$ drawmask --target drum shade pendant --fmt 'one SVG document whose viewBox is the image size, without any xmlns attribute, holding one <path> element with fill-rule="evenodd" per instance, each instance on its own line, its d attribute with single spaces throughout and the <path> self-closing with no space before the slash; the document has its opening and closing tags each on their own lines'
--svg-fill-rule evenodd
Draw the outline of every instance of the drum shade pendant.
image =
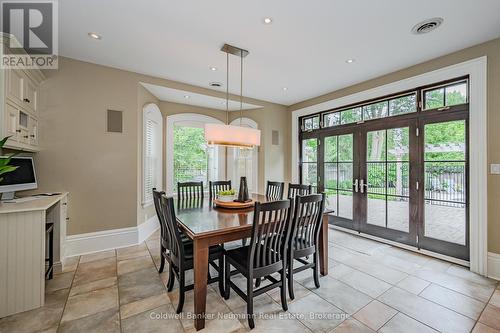
<svg viewBox="0 0 500 333">
<path fill-rule="evenodd" d="M 242 114 L 243 77 L 243 59 L 249 52 L 243 49 L 226 44 L 220 50 L 226 53 L 226 125 L 205 123 L 204 131 L 206 140 L 209 145 L 215 145 L 250 149 L 256 146 L 260 146 L 260 139 L 261 135 L 260 130 L 241 126 Z M 229 125 L 229 54 L 237 55 L 240 59 L 240 126 Z"/>
</svg>

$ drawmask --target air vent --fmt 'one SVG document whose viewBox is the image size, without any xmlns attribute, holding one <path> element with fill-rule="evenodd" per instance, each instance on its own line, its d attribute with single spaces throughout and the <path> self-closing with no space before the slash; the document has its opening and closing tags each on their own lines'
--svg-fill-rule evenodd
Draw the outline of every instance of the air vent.
<svg viewBox="0 0 500 333">
<path fill-rule="evenodd" d="M 222 83 L 218 82 L 211 82 L 210 81 L 209 86 L 214 87 L 218 87 L 216 88 L 221 87 L 222 87 Z"/>
<path fill-rule="evenodd" d="M 440 26 L 443 22 L 443 18 L 436 17 L 438 18 L 434 18 L 428 19 L 417 24 L 412 28 L 412 33 L 417 35 L 421 34 L 425 34 L 430 32 L 434 30 Z"/>
</svg>

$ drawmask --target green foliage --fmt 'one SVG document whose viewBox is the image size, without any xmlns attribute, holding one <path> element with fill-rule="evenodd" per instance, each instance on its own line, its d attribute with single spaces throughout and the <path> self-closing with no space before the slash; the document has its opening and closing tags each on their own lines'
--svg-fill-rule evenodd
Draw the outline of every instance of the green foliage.
<svg viewBox="0 0 500 333">
<path fill-rule="evenodd" d="M 205 178 L 208 167 L 208 158 L 206 150 L 206 142 L 204 136 L 204 128 L 199 128 L 174 126 L 174 183 L 196 180 L 194 178 Z"/>
<path fill-rule="evenodd" d="M 19 167 L 9 165 L 10 162 L 12 157 L 16 155 L 17 154 L 11 154 L 6 157 L 0 157 L 0 183 L 3 179 L 1 176 L 10 172 L 14 171 Z M 6 137 L 1 140 L 0 141 L 0 148 L 1 150 L 4 146 L 9 137 Z"/>
<path fill-rule="evenodd" d="M 218 192 L 219 197 L 220 196 L 224 196 L 235 195 L 236 193 L 234 189 L 229 189 L 231 190 L 222 190 Z"/>
</svg>

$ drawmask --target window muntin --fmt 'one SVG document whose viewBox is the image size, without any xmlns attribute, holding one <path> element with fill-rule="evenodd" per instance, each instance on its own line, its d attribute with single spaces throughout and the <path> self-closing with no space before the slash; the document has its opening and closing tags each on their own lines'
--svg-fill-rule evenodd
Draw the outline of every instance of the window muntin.
<svg viewBox="0 0 500 333">
<path fill-rule="evenodd" d="M 413 93 L 375 102 L 361 106 L 354 107 L 338 111 L 331 112 L 323 114 L 323 127 L 330 127 L 348 124 L 394 116 L 415 112 L 417 111 L 417 93 L 413 91 Z"/>
<path fill-rule="evenodd" d="M 464 81 L 454 82 L 444 86 L 436 87 L 431 88 L 423 91 L 423 110 L 431 110 L 439 108 L 443 108 L 468 103 L 468 81 L 466 80 Z"/>
<path fill-rule="evenodd" d="M 302 127 L 303 131 L 309 131 L 320 128 L 320 120 L 319 115 L 311 117 L 305 118 L 304 117 Z"/>
</svg>

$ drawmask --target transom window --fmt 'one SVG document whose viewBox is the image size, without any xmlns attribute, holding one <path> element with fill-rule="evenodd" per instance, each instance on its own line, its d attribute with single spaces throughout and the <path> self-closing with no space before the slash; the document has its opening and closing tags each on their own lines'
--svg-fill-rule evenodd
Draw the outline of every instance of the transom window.
<svg viewBox="0 0 500 333">
<path fill-rule="evenodd" d="M 419 108 L 418 91 L 414 91 L 374 101 L 367 102 L 357 105 L 331 110 L 302 118 L 301 123 L 301 130 L 304 132 L 310 132 L 322 128 L 326 128 L 356 123 L 361 123 L 372 120 L 409 114 L 418 112 Z M 468 79 L 460 79 L 446 84 L 438 85 L 422 90 L 421 103 L 421 107 L 422 111 L 433 110 L 448 110 L 450 107 L 468 103 Z"/>
</svg>

